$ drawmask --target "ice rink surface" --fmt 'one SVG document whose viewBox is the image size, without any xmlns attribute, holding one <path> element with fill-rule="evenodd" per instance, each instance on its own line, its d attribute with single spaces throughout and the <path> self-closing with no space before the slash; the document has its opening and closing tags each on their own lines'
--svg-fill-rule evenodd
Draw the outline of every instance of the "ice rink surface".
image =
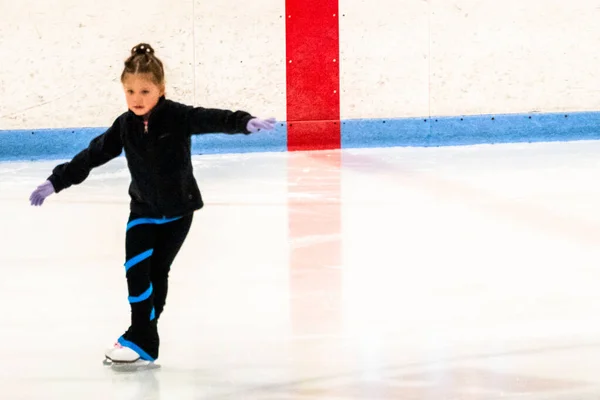
<svg viewBox="0 0 600 400">
<path fill-rule="evenodd" d="M 116 372 L 102 365 L 103 352 L 129 325 L 124 263 L 129 175 L 122 157 L 98 169 L 82 184 L 50 197 L 40 209 L 28 205 L 29 193 L 48 176 L 58 161 L 0 163 L 1 279 L 0 398 L 8 400 L 132 399 L 197 400 L 203 399 L 438 400 L 548 399 L 583 400 L 600 398 L 600 142 L 585 142 L 488 145 L 458 147 L 365 149 L 319 152 L 194 156 L 195 172 L 206 206 L 196 213 L 192 230 L 172 268 L 167 305 L 158 327 L 161 335 L 160 369 L 131 373 Z"/>
</svg>

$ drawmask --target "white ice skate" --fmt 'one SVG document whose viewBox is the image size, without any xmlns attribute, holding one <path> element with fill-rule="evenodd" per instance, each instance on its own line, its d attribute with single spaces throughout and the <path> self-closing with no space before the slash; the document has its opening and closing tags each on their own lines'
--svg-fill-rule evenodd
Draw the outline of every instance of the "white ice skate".
<svg viewBox="0 0 600 400">
<path fill-rule="evenodd" d="M 108 347 L 105 352 L 105 356 L 104 365 L 111 366 L 114 370 L 126 372 L 159 368 L 161 367 L 153 361 L 148 360 L 149 356 L 144 353 L 145 357 L 142 356 L 132 348 L 122 345 L 119 340 L 113 345 Z"/>
<path fill-rule="evenodd" d="M 127 347 L 122 346 L 120 343 L 116 342 L 114 345 L 106 349 L 105 354 L 106 359 L 105 362 L 113 363 L 130 364 L 135 363 L 138 361 L 142 361 L 139 354 L 132 349 Z"/>
<path fill-rule="evenodd" d="M 132 349 L 124 346 L 117 342 L 113 346 L 106 349 L 105 354 L 105 360 L 103 361 L 104 365 L 109 366 L 114 370 L 122 372 L 132 372 L 149 369 L 159 368 L 159 365 L 154 363 L 154 362 L 142 359 L 139 354 Z"/>
</svg>

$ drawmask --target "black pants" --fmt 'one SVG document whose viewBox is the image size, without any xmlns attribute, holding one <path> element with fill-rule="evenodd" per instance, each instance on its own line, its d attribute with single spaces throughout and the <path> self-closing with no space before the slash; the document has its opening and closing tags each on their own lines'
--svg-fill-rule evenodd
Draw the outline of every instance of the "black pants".
<svg viewBox="0 0 600 400">
<path fill-rule="evenodd" d="M 168 277 L 171 265 L 183 244 L 191 226 L 194 214 L 172 219 L 155 219 L 147 218 L 131 213 L 128 222 L 126 236 L 126 261 L 125 266 L 131 312 L 131 325 L 119 340 L 120 345 L 132 348 L 140 354 L 141 358 L 152 361 L 158 358 L 160 344 L 157 326 L 157 322 L 165 306 L 168 288 Z"/>
</svg>

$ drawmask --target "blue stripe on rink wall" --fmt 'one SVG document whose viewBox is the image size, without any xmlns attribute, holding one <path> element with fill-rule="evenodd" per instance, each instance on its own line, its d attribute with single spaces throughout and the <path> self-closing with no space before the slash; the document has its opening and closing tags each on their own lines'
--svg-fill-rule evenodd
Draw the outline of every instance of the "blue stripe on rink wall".
<svg viewBox="0 0 600 400">
<path fill-rule="evenodd" d="M 600 139 L 600 112 L 505 114 L 456 117 L 437 117 L 342 120 L 342 148 L 409 146 L 440 146 L 494 143 L 555 141 L 590 140 Z M 0 161 L 69 159 L 88 145 L 94 137 L 104 132 L 105 128 L 71 128 L 67 129 L 44 129 L 0 131 Z M 244 135 L 209 134 L 192 136 L 192 154 L 209 154 L 263 152 L 287 152 L 287 123 L 278 123 L 275 131 Z"/>
<path fill-rule="evenodd" d="M 104 132 L 106 128 L 74 128 L 70 129 L 42 129 L 22 130 L 0 131 L 0 160 L 4 161 L 21 160 L 64 159 L 69 159 L 82 149 L 85 148 L 94 137 Z"/>
<path fill-rule="evenodd" d="M 540 113 L 522 114 L 479 115 L 475 116 L 392 119 L 351 120 L 342 121 L 342 148 L 406 146 L 447 146 L 495 143 L 565 141 L 600 139 L 600 112 L 580 112 L 578 113 L 562 113 L 544 114 Z"/>
<path fill-rule="evenodd" d="M 69 159 L 83 149 L 87 147 L 93 138 L 103 133 L 107 128 L 97 128 L 40 129 L 22 130 L 12 130 L 0 131 L 0 161 L 26 161 Z M 204 135 L 193 135 L 192 140 L 192 154 L 244 153 L 249 152 L 282 152 L 287 151 L 287 125 L 283 123 L 278 123 L 275 130 L 247 135 L 210 134 Z"/>
</svg>

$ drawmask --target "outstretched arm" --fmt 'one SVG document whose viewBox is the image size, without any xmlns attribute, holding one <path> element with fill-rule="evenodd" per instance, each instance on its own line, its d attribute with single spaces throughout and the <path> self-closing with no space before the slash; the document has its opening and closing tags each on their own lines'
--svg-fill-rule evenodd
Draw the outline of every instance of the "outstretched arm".
<svg viewBox="0 0 600 400">
<path fill-rule="evenodd" d="M 188 110 L 188 118 L 190 134 L 221 133 L 230 133 L 228 134 L 242 133 L 246 134 L 250 133 L 246 128 L 248 122 L 254 117 L 246 111 L 236 111 L 198 107 L 193 107 Z"/>
<path fill-rule="evenodd" d="M 253 133 L 261 129 L 273 129 L 275 121 L 274 118 L 267 120 L 262 120 L 253 116 L 249 113 L 245 111 L 235 111 L 219 109 L 211 109 L 198 107 L 188 109 L 188 117 L 190 134 L 219 133 L 223 133 L 234 134 L 239 133 L 246 134 Z"/>
<path fill-rule="evenodd" d="M 75 184 L 79 184 L 87 178 L 92 169 L 102 165 L 121 154 L 123 147 L 120 132 L 120 123 L 118 118 L 106 132 L 92 140 L 87 148 L 83 150 L 79 153 L 69 162 L 61 164 L 55 167 L 52 174 L 48 179 L 52 184 L 57 193 Z"/>
<path fill-rule="evenodd" d="M 123 147 L 120 132 L 120 124 L 118 118 L 106 132 L 92 140 L 87 148 L 75 155 L 71 161 L 59 165 L 54 168 L 52 173 L 45 182 L 36 189 L 29 198 L 33 205 L 41 205 L 46 197 L 53 193 L 57 193 L 73 185 L 83 182 L 88 176 L 92 169 L 102 165 L 121 154 Z"/>
</svg>

